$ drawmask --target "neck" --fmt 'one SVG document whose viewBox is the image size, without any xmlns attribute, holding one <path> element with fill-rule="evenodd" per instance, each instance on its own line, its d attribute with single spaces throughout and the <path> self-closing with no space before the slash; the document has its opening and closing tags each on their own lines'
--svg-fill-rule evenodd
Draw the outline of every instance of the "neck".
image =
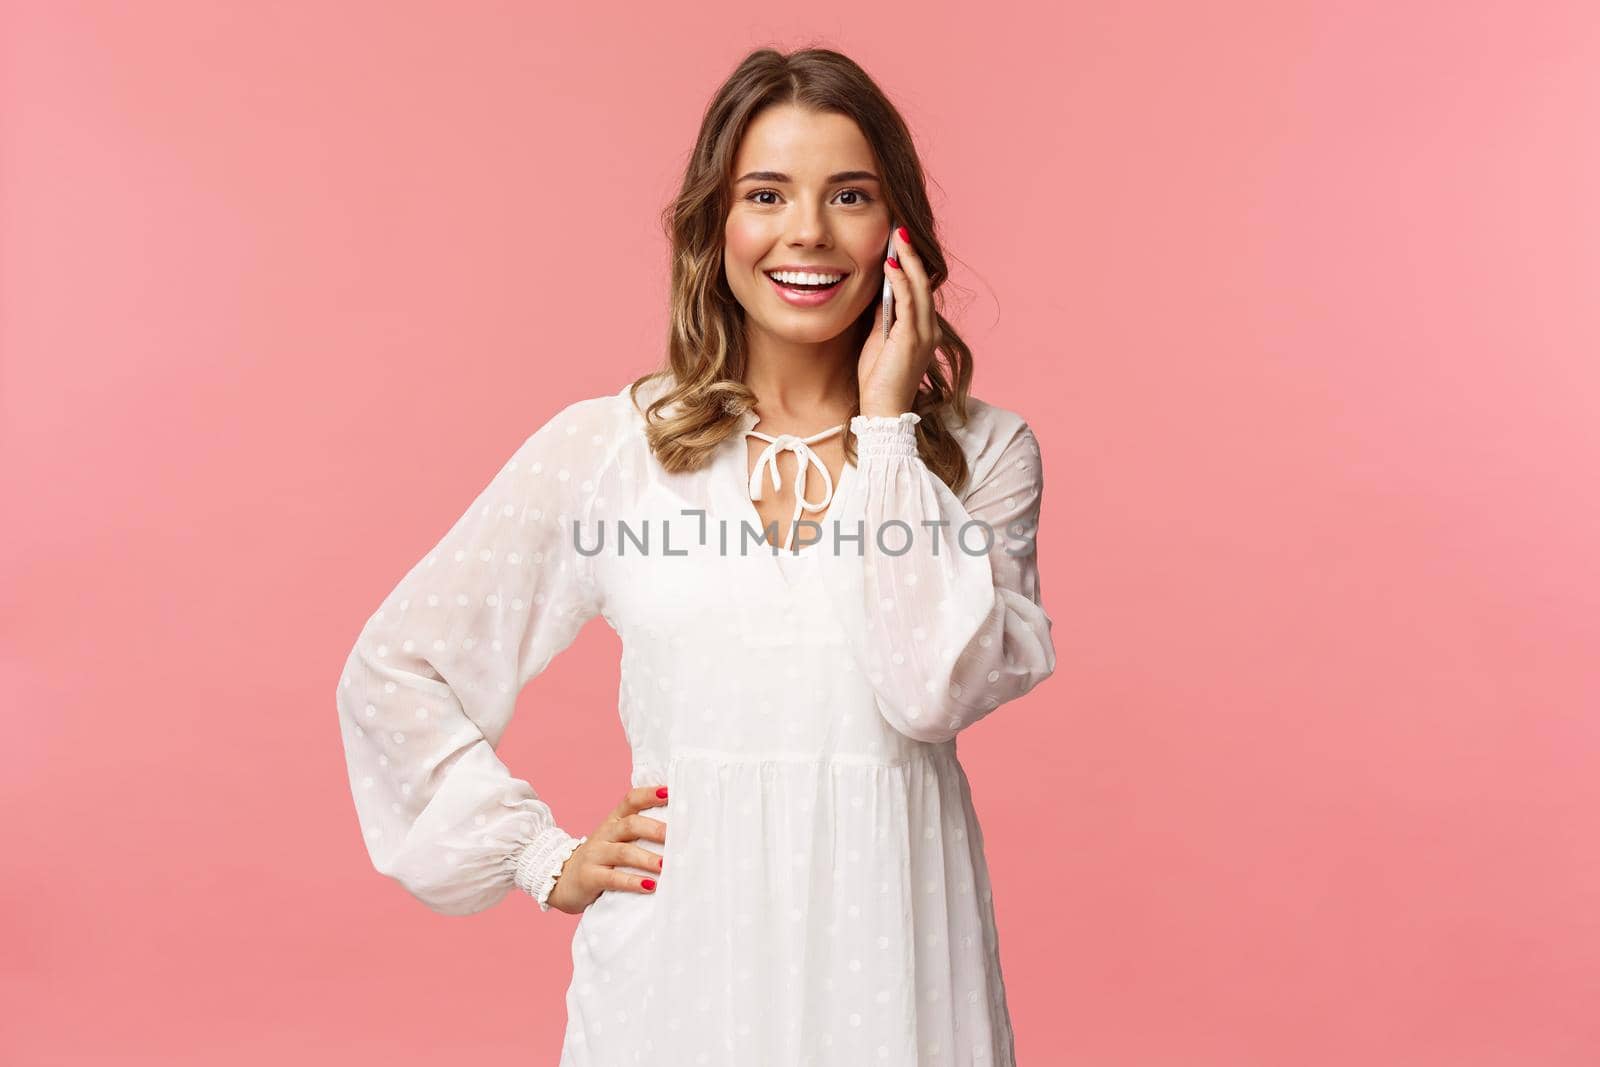
<svg viewBox="0 0 1600 1067">
<path fill-rule="evenodd" d="M 859 403 L 854 360 L 846 335 L 815 344 L 760 335 L 749 337 L 743 383 L 758 397 L 757 410 L 763 421 L 808 424 L 842 420 Z"/>
</svg>

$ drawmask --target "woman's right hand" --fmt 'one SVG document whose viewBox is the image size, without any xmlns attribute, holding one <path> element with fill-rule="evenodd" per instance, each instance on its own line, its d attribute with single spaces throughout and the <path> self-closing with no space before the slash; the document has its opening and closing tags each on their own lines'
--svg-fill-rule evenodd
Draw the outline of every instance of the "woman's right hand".
<svg viewBox="0 0 1600 1067">
<path fill-rule="evenodd" d="M 629 841 L 645 839 L 665 844 L 666 823 L 638 813 L 645 809 L 665 805 L 667 788 L 663 785 L 633 788 L 624 794 L 623 800 L 567 859 L 547 899 L 550 907 L 571 914 L 580 914 L 606 890 L 624 890 L 643 893 L 653 892 L 655 881 L 647 877 L 616 871 L 616 866 L 632 866 L 659 873 L 662 869 L 662 856 Z"/>
</svg>

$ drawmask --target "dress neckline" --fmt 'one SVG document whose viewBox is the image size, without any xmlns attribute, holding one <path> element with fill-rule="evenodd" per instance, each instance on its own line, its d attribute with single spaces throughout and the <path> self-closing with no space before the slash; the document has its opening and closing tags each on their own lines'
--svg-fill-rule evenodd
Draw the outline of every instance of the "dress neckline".
<svg viewBox="0 0 1600 1067">
<path fill-rule="evenodd" d="M 842 470 L 839 486 L 835 486 L 827 465 L 810 446 L 843 432 L 844 426 L 836 424 L 810 435 L 802 436 L 793 433 L 769 434 L 754 428 L 761 418 L 753 410 L 745 413 L 741 420 L 743 433 L 737 438 L 742 441 L 751 435 L 769 443 L 758 457 L 753 471 L 749 472 L 746 497 L 757 517 L 757 524 L 764 527 L 754 503 L 764 498 L 763 474 L 768 475 L 774 491 L 782 491 L 782 479 L 778 464 L 778 453 L 785 451 L 794 452 L 798 461 L 795 479 L 795 506 L 782 544 L 778 550 L 797 556 L 806 554 L 822 541 L 818 541 L 797 551 L 790 548 L 798 522 L 805 511 L 831 513 L 831 503 L 848 476 L 848 458 Z M 811 466 L 820 471 L 824 487 L 821 499 L 813 502 L 805 498 L 808 470 Z M 748 449 L 739 450 L 742 463 L 748 463 Z"/>
</svg>

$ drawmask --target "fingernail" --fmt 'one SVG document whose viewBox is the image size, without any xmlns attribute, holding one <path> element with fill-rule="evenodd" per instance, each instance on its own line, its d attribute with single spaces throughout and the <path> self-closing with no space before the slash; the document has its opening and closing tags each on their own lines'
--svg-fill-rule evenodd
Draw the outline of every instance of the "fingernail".
<svg viewBox="0 0 1600 1067">
<path fill-rule="evenodd" d="M 909 243 L 909 237 L 907 229 L 903 227 L 897 228 L 897 233 L 900 239 L 904 242 Z"/>
<path fill-rule="evenodd" d="M 896 257 L 891 256 L 886 259 L 887 264 L 898 270 L 900 266 Z"/>
<path fill-rule="evenodd" d="M 656 886 L 656 881 L 646 878 L 642 880 L 642 886 L 647 890 L 654 890 Z"/>
<path fill-rule="evenodd" d="M 656 792 L 657 797 L 664 799 L 668 797 L 668 787 L 661 787 Z"/>
</svg>

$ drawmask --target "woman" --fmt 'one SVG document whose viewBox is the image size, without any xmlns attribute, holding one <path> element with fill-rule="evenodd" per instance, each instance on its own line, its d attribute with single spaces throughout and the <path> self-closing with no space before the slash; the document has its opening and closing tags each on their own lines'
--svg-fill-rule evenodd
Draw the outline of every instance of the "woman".
<svg viewBox="0 0 1600 1067">
<path fill-rule="evenodd" d="M 932 300 L 947 275 L 907 127 L 860 67 L 832 50 L 760 51 L 741 63 L 709 106 L 681 193 L 670 211 L 673 307 L 667 365 L 616 392 L 571 403 L 530 436 L 432 552 L 412 569 L 364 628 L 341 677 L 338 699 L 356 806 L 374 865 L 440 913 L 487 909 L 515 886 L 548 907 L 583 916 L 575 929 L 562 1064 L 1013 1064 L 1014 1056 L 980 830 L 955 748 L 956 734 L 1051 674 L 1055 660 L 1032 544 L 1043 482 L 1036 438 L 1019 415 L 969 396 L 971 355 Z M 596 829 L 574 838 L 494 754 L 520 691 L 598 613 L 623 638 L 620 714 L 633 755 L 632 789 Z M 892 331 L 884 339 L 878 301 L 885 271 L 895 293 Z"/>
</svg>

